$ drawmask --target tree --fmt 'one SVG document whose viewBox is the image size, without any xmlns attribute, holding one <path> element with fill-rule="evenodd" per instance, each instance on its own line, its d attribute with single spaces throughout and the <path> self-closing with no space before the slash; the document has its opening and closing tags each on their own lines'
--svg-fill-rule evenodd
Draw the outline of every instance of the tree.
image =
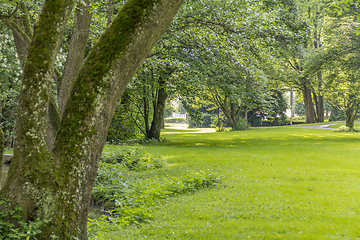
<svg viewBox="0 0 360 240">
<path fill-rule="evenodd" d="M 352 128 L 354 127 L 354 122 L 360 109 L 360 89 L 359 80 L 360 74 L 359 70 L 360 57 L 359 59 L 360 41 L 359 36 L 356 35 L 356 30 L 359 26 L 359 23 L 352 18 L 354 17 L 343 17 L 339 18 L 327 18 L 329 32 L 325 40 L 325 45 L 324 47 L 326 50 L 324 54 L 318 54 L 316 57 L 315 62 L 319 62 L 325 70 L 324 71 L 325 83 L 328 89 L 325 93 L 328 101 L 332 103 L 334 109 L 339 109 L 343 114 L 346 113 L 346 126 Z M 335 31 L 330 31 L 330 29 L 335 29 Z M 334 120 L 333 116 L 330 117 Z"/>
<path fill-rule="evenodd" d="M 283 20 L 280 15 L 287 11 L 287 1 L 283 1 L 279 4 L 266 3 L 253 1 L 247 2 L 229 2 L 219 1 L 203 2 L 199 1 L 194 4 L 184 6 L 169 29 L 169 33 L 174 35 L 170 40 L 173 46 L 171 51 L 175 59 L 183 62 L 185 67 L 183 71 L 187 71 L 188 82 L 191 87 L 187 87 L 184 96 L 188 100 L 192 93 L 199 95 L 203 93 L 202 98 L 211 99 L 213 103 L 220 108 L 227 118 L 230 124 L 234 128 L 242 118 L 247 119 L 247 112 L 260 105 L 265 105 L 265 95 L 270 92 L 263 90 L 268 80 L 265 70 L 277 60 L 272 56 L 272 50 L 275 46 L 274 42 L 278 41 L 274 36 L 281 33 L 283 28 Z M 287 37 L 289 30 L 281 35 Z M 192 87 L 195 91 L 189 91 Z"/>
<path fill-rule="evenodd" d="M 50 235 L 55 235 L 61 239 L 70 239 L 74 237 L 87 240 L 86 225 L 90 196 L 109 125 L 116 106 L 126 85 L 162 34 L 181 5 L 182 1 L 169 0 L 149 1 L 130 0 L 121 9 L 87 57 L 78 74 L 71 78 L 76 80 L 71 85 L 60 121 L 51 122 L 48 118 L 49 106 L 51 99 L 50 89 L 52 78 L 52 71 L 66 24 L 69 18 L 75 2 L 70 0 L 56 1 L 47 0 L 44 5 L 38 21 L 35 26 L 33 35 L 26 58 L 19 101 L 14 156 L 6 183 L 0 193 L 1 199 L 9 199 L 14 207 L 18 205 L 24 210 L 24 221 L 33 221 L 37 219 L 52 221 L 43 223 L 38 239 L 49 239 Z M 50 124 L 59 126 L 54 133 L 54 145 L 49 151 L 47 143 L 47 131 Z"/>
</svg>

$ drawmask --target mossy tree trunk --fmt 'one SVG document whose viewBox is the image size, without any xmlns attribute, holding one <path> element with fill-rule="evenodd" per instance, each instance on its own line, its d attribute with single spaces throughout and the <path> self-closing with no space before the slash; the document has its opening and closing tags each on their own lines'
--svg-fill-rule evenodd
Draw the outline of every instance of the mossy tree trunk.
<svg viewBox="0 0 360 240">
<path fill-rule="evenodd" d="M 53 1 L 47 0 L 35 28 L 34 36 L 30 45 L 24 69 L 23 83 L 20 95 L 14 156 L 7 180 L 0 194 L 0 199 L 10 199 L 13 206 L 20 205 L 25 213 L 23 217 L 25 221 L 33 221 L 39 218 L 52 220 L 48 223 L 44 223 L 41 228 L 42 232 L 36 239 L 50 239 L 50 235 L 55 235 L 60 239 L 87 239 L 86 223 L 91 193 L 106 135 L 115 109 L 127 84 L 169 24 L 183 1 L 171 0 L 128 0 L 89 54 L 77 76 L 65 105 L 59 128 L 56 133 L 52 153 L 47 148 L 47 116 L 49 111 L 51 74 L 62 34 L 74 4 L 72 0 Z"/>
</svg>

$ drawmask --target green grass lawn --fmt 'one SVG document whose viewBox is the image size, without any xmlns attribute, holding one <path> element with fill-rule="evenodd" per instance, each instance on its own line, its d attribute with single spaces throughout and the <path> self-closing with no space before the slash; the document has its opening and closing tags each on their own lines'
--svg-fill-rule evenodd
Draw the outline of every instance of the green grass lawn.
<svg viewBox="0 0 360 240">
<path fill-rule="evenodd" d="M 195 134 L 167 134 L 166 136 L 171 142 L 144 146 L 146 150 L 152 153 L 161 153 L 169 164 L 166 168 L 139 173 L 139 177 L 146 176 L 180 176 L 191 170 L 195 171 L 210 169 L 226 177 L 222 187 L 204 190 L 191 194 L 178 196 L 159 208 L 154 214 L 153 221 L 140 227 L 129 227 L 117 232 L 108 232 L 107 239 L 262 239 L 360 239 L 360 143 L 360 133 L 342 133 L 313 129 L 292 129 L 281 127 L 270 128 L 256 128 L 248 131 Z M 107 146 L 109 150 L 118 146 Z"/>
<path fill-rule="evenodd" d="M 342 126 L 345 126 L 345 123 L 341 123 L 343 124 L 338 124 L 329 126 L 326 128 L 338 128 Z M 354 124 L 354 127 L 360 127 L 360 123 L 358 122 Z"/>
</svg>

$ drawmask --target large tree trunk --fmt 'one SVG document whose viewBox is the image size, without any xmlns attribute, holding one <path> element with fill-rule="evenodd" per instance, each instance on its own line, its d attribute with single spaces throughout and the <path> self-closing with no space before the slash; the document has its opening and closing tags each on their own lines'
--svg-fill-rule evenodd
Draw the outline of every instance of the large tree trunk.
<svg viewBox="0 0 360 240">
<path fill-rule="evenodd" d="M 306 119 L 305 123 L 315 123 L 315 113 L 314 106 L 312 100 L 311 93 L 311 89 L 309 86 L 310 82 L 309 84 L 308 80 L 305 80 L 302 87 L 303 97 L 305 108 Z"/>
<path fill-rule="evenodd" d="M 146 137 L 150 139 L 159 139 L 161 131 L 164 114 L 165 105 L 167 97 L 168 96 L 166 92 L 166 83 L 161 77 L 159 80 L 159 86 L 160 86 L 157 92 L 157 98 L 154 103 L 154 112 L 150 130 L 148 133 Z"/>
<path fill-rule="evenodd" d="M 25 65 L 22 90 L 20 96 L 16 143 L 14 155 L 7 180 L 0 194 L 0 199 L 9 199 L 13 206 L 19 205 L 24 210 L 24 221 L 33 221 L 39 218 L 51 220 L 41 226 L 42 233 L 38 234 L 37 239 L 49 239 L 52 234 L 61 239 L 87 239 L 86 223 L 91 193 L 105 139 L 114 111 L 127 84 L 167 27 L 183 1 L 169 0 L 146 1 L 138 0 L 130 0 L 124 6 L 101 38 L 91 51 L 77 77 L 68 100 L 65 106 L 59 129 L 56 135 L 52 153 L 48 151 L 46 141 L 47 118 L 49 98 L 48 94 L 51 80 L 51 72 L 58 49 L 61 36 L 74 2 L 69 0 L 59 1 L 48 0 L 38 21 Z"/>
</svg>

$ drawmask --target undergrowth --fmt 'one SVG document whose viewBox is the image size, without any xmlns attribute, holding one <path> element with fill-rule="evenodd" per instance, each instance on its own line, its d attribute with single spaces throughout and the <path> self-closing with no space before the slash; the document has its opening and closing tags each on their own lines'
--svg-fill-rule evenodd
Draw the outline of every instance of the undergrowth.
<svg viewBox="0 0 360 240">
<path fill-rule="evenodd" d="M 334 130 L 336 132 L 360 132 L 360 128 L 355 127 L 353 128 L 348 127 L 344 126 L 342 126 Z"/>
<path fill-rule="evenodd" d="M 165 162 L 159 154 L 152 156 L 146 152 L 143 148 L 139 147 L 123 147 L 125 148 L 120 148 L 116 151 L 111 153 L 106 153 L 102 156 L 101 161 L 107 163 L 115 164 L 119 164 L 125 167 L 129 170 L 138 171 L 160 168 L 164 166 Z"/>
<path fill-rule="evenodd" d="M 189 172 L 185 175 L 180 177 L 155 177 L 144 179 L 135 178 L 130 171 L 142 171 L 162 167 L 166 164 L 158 154 L 154 158 L 148 154 L 142 148 L 127 147 L 110 154 L 106 154 L 102 157 L 92 194 L 94 205 L 102 207 L 102 213 L 101 217 L 94 219 L 89 219 L 88 226 L 88 234 L 91 239 L 103 239 L 103 234 L 109 231 L 115 231 L 125 226 L 131 225 L 136 226 L 145 223 L 150 222 L 153 217 L 153 211 L 158 207 L 167 202 L 170 198 L 180 194 L 187 194 L 192 193 L 202 188 L 207 188 L 217 186 L 221 181 L 221 177 L 216 173 L 209 171 Z"/>
<path fill-rule="evenodd" d="M 35 221 L 24 222 L 22 219 L 24 214 L 20 206 L 15 206 L 13 209 L 9 200 L 3 201 L 5 200 L 0 200 L 0 206 L 2 210 L 0 210 L 0 239 L 4 240 L 17 239 L 36 239 L 37 234 L 41 233 L 40 227 L 44 222 L 47 223 L 51 220 L 44 220 L 42 221 L 38 219 Z M 58 238 L 54 235 L 51 235 L 50 238 L 53 239 Z M 8 220 L 3 221 L 3 219 L 7 219 L 12 221 L 6 221 Z"/>
</svg>

